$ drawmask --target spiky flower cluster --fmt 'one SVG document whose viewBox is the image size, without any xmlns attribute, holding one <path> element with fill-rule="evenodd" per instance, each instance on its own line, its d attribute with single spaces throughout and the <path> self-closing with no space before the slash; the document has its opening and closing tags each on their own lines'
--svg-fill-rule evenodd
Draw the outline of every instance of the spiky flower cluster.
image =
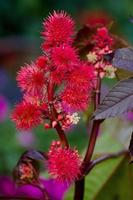
<svg viewBox="0 0 133 200">
<path fill-rule="evenodd" d="M 18 73 L 17 78 L 18 85 L 23 93 L 24 93 L 22 102 L 16 106 L 12 114 L 12 119 L 16 124 L 17 128 L 22 129 L 27 129 L 38 125 L 43 123 L 46 129 L 47 128 L 55 127 L 58 122 L 63 127 L 69 126 L 74 122 L 71 119 L 69 124 L 68 121 L 68 115 L 73 115 L 76 111 L 80 111 L 85 110 L 87 106 L 90 99 L 94 81 L 93 80 L 95 76 L 94 73 L 94 68 L 90 63 L 81 61 L 78 54 L 78 50 L 73 47 L 74 21 L 64 12 L 55 12 L 45 20 L 43 24 L 44 28 L 42 34 L 44 41 L 42 45 L 43 54 L 40 56 L 33 62 L 22 67 Z M 94 39 L 98 45 L 99 39 L 97 35 Z"/>
<path fill-rule="evenodd" d="M 54 177 L 58 180 L 57 181 L 70 183 L 77 179 L 79 174 L 80 174 L 80 165 L 81 163 L 79 155 L 77 150 L 72 149 L 68 148 L 63 148 L 60 142 L 61 141 L 54 141 L 51 145 L 48 156 L 49 156 L 48 167 L 49 173 Z"/>
<path fill-rule="evenodd" d="M 74 33 L 74 22 L 65 12 L 61 12 L 59 13 L 54 11 L 54 13 L 47 18 L 44 22 L 43 24 L 45 28 L 46 29 L 42 32 L 43 38 L 44 36 L 45 42 L 43 44 L 44 49 L 48 48 L 49 49 L 51 47 L 55 47 L 61 44 L 70 44 L 72 41 L 72 37 L 71 37 Z"/>
<path fill-rule="evenodd" d="M 94 35 L 93 35 L 92 39 L 93 47 L 91 51 L 89 52 L 87 56 L 88 62 L 93 64 L 95 68 L 95 72 L 96 76 L 98 73 L 101 78 L 105 77 L 112 78 L 116 77 L 115 76 L 115 73 L 116 69 L 107 61 L 104 58 L 105 54 L 108 54 L 112 52 L 113 38 L 110 36 L 107 28 L 103 26 L 104 27 L 97 28 L 96 34 Z"/>
</svg>

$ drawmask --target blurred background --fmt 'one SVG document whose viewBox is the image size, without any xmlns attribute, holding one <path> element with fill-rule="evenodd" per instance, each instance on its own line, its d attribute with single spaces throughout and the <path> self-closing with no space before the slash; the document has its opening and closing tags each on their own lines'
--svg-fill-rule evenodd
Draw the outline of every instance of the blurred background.
<svg viewBox="0 0 133 200">
<path fill-rule="evenodd" d="M 101 12 L 113 20 L 115 32 L 120 36 L 127 40 L 131 44 L 133 44 L 133 24 L 129 23 L 129 19 L 133 14 L 133 0 L 65 0 L 67 1 L 59 0 L 0 0 L 0 175 L 8 174 L 10 175 L 12 170 L 21 154 L 25 149 L 36 148 L 40 150 L 47 150 L 52 139 L 56 137 L 53 131 L 46 131 L 41 127 L 35 129 L 27 132 L 20 133 L 15 129 L 15 125 L 10 120 L 10 113 L 14 105 L 21 100 L 21 94 L 19 88 L 17 87 L 15 78 L 18 69 L 25 63 L 31 62 L 35 57 L 41 53 L 40 45 L 42 41 L 41 35 L 43 19 L 51 12 L 54 10 L 66 10 L 76 21 L 78 31 L 83 22 L 81 16 L 86 13 L 90 14 Z M 68 135 L 70 142 L 73 146 L 77 145 L 79 150 L 83 151 L 86 141 L 87 135 L 83 124 L 79 127 L 74 128 Z M 113 144 L 108 146 L 105 144 L 105 150 L 109 147 L 113 148 Z M 123 199 L 115 197 L 117 198 L 111 198 L 116 200 Z M 99 150 L 102 146 L 98 146 Z M 104 138 L 102 142 L 105 143 Z M 105 198 L 101 197 L 102 200 Z"/>
</svg>

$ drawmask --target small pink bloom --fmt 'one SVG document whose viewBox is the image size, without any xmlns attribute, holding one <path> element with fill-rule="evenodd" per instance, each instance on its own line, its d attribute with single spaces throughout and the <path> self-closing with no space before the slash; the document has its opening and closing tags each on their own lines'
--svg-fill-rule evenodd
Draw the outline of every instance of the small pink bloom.
<svg viewBox="0 0 133 200">
<path fill-rule="evenodd" d="M 97 47 L 102 48 L 100 49 L 105 48 L 107 51 L 107 47 L 111 47 L 113 43 L 113 40 L 109 34 L 108 29 L 105 27 L 101 27 L 103 28 L 98 28 L 97 31 L 96 36 L 95 34 L 93 38 L 95 42 Z"/>
<path fill-rule="evenodd" d="M 36 60 L 35 62 L 37 66 L 37 67 L 41 68 L 46 69 L 48 60 L 46 56 L 39 56 Z"/>
<path fill-rule="evenodd" d="M 45 123 L 44 126 L 45 129 L 47 129 L 51 128 L 51 125 L 47 123 Z"/>
</svg>

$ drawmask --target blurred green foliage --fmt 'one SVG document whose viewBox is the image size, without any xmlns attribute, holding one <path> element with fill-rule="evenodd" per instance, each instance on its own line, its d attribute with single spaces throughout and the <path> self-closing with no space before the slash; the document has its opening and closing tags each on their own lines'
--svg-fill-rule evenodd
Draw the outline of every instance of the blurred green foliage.
<svg viewBox="0 0 133 200">
<path fill-rule="evenodd" d="M 85 194 L 84 199 L 87 200 L 129 200 L 133 199 L 132 183 L 133 181 L 133 166 L 128 164 L 128 160 L 126 157 L 122 156 L 121 157 L 107 160 L 99 164 L 90 172 L 86 178 L 85 189 Z M 103 133 L 101 137 L 99 137 L 96 145 L 95 152 L 96 156 L 100 156 L 100 154 L 104 154 L 106 152 L 116 152 L 120 150 L 121 148 L 121 144 L 109 134 L 107 133 Z M 65 200 L 71 200 L 73 197 L 74 189 L 73 185 L 68 192 L 66 194 Z"/>
<path fill-rule="evenodd" d="M 129 22 L 129 18 L 133 13 L 133 0 L 119 0 L 115 1 L 111 0 L 69 0 L 65 1 L 59 0 L 7 0 L 0 0 L 0 36 L 13 35 L 18 34 L 22 34 L 35 35 L 39 36 L 42 26 L 42 21 L 48 14 L 54 10 L 64 10 L 70 13 L 73 17 L 78 19 L 79 14 L 84 11 L 102 10 L 109 14 L 114 19 L 114 23 L 117 24 L 117 32 L 122 35 L 130 41 L 133 42 L 133 36 L 132 38 L 133 29 L 133 25 Z"/>
<path fill-rule="evenodd" d="M 6 121 L 0 124 L 0 131 L 1 135 L 0 142 L 0 163 L 1 161 L 0 169 L 0 173 L 3 174 L 10 174 L 12 171 L 22 153 L 28 149 L 28 146 L 27 148 L 22 145 L 17 138 L 18 133 L 19 134 L 23 134 L 16 131 L 14 124 L 9 120 Z M 32 148 L 35 149 L 47 152 L 52 140 L 58 140 L 58 138 L 57 133 L 53 130 L 46 130 L 41 126 L 40 126 L 33 130 L 33 131 L 35 138 L 35 144 L 33 144 Z M 76 127 L 69 132 L 67 136 L 71 146 L 76 147 L 82 153 L 84 148 L 87 144 L 87 138 L 88 138 L 87 134 L 83 125 L 79 125 L 81 126 Z"/>
</svg>

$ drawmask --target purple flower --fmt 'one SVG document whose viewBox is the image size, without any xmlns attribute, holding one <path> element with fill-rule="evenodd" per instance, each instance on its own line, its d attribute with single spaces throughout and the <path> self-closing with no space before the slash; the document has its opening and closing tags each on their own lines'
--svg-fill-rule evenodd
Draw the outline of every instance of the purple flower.
<svg viewBox="0 0 133 200">
<path fill-rule="evenodd" d="M 34 186 L 30 185 L 25 185 L 17 187 L 16 186 L 12 180 L 11 178 L 4 176 L 2 177 L 0 177 L 0 196 L 19 197 L 26 197 L 35 198 L 40 200 L 43 199 L 43 195 L 40 189 Z M 59 183 L 52 179 L 47 180 L 41 179 L 41 182 L 44 187 L 49 195 L 50 196 L 50 200 L 62 200 L 64 195 L 64 194 L 68 188 L 67 184 Z"/>
<path fill-rule="evenodd" d="M 42 182 L 44 186 L 49 194 L 52 200 L 62 200 L 65 192 L 66 192 L 69 187 L 67 183 L 66 184 L 64 183 L 60 183 L 54 180 L 54 179 L 51 179 L 47 180 L 42 180 Z"/>
<path fill-rule="evenodd" d="M 12 181 L 9 177 L 2 176 L 1 178 L 0 176 L 0 196 L 4 195 L 9 196 L 14 195 L 15 186 L 14 185 Z"/>
<path fill-rule="evenodd" d="M 9 106 L 7 101 L 4 96 L 0 95 L 0 122 L 5 120 L 7 117 L 9 109 Z"/>
</svg>

